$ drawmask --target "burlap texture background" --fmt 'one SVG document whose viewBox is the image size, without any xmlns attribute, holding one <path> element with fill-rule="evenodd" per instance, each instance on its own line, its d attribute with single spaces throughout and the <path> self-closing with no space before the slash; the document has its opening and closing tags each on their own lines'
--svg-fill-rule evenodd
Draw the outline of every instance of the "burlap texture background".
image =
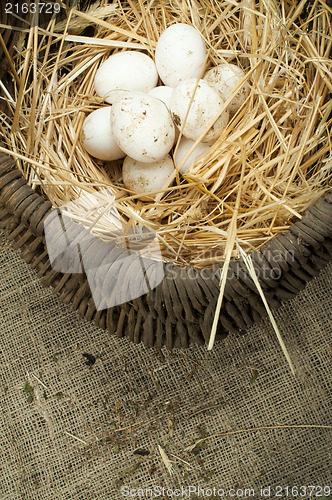
<svg viewBox="0 0 332 500">
<path fill-rule="evenodd" d="M 328 485 L 332 478 L 332 415 L 331 266 L 327 267 L 303 292 L 276 312 L 275 316 L 297 371 L 296 379 L 290 372 L 268 319 L 253 328 L 243 336 L 231 335 L 211 352 L 195 346 L 186 351 L 159 352 L 118 339 L 82 320 L 48 290 L 41 287 L 35 274 L 2 236 L 0 241 L 1 297 L 0 393 L 1 397 L 0 468 L 0 499 L 21 499 L 98 500 L 127 498 L 120 491 L 121 486 L 144 489 L 158 486 L 173 489 L 180 487 L 222 488 L 227 495 L 229 488 L 239 489 L 235 497 L 240 497 L 242 488 L 253 488 L 256 498 L 260 497 L 260 488 L 271 486 L 270 498 L 293 498 L 283 490 L 282 496 L 276 496 L 275 486 Z M 169 476 L 158 449 L 159 444 L 167 454 L 174 469 L 173 476 Z M 83 353 L 95 355 L 97 361 L 90 367 Z M 209 438 L 191 450 L 185 449 L 204 436 Z M 167 490 L 160 498 L 169 498 Z M 133 453 L 139 449 L 147 455 Z M 301 498 L 309 498 L 309 492 Z"/>
</svg>

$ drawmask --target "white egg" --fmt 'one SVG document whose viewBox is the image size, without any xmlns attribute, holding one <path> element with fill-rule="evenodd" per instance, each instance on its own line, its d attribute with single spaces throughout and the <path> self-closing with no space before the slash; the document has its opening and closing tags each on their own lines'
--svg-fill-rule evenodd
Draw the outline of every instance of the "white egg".
<svg viewBox="0 0 332 500">
<path fill-rule="evenodd" d="M 173 92 L 174 88 L 166 85 L 162 85 L 164 86 L 157 86 L 150 90 L 149 89 L 148 95 L 150 95 L 159 99 L 164 102 L 166 106 L 170 109 L 170 104 L 171 96 Z"/>
<path fill-rule="evenodd" d="M 169 152 L 173 145 L 175 131 L 171 116 L 169 111 L 163 102 L 156 98 L 143 93 L 131 92 L 116 102 L 112 107 L 112 116 L 111 120 L 114 137 L 119 146 L 127 155 L 136 160 L 148 163 L 156 161 L 162 158 Z"/>
<path fill-rule="evenodd" d="M 105 99 L 108 103 L 113 104 L 117 98 L 121 93 L 113 91 L 136 91 L 147 92 L 157 85 L 158 75 L 154 61 L 148 56 L 142 52 L 130 51 L 126 51 L 111 55 L 107 60 L 103 62 L 97 71 L 95 76 L 94 85 L 97 95 Z"/>
<path fill-rule="evenodd" d="M 183 131 L 185 137 L 194 141 L 197 140 L 206 129 L 210 121 L 220 113 L 224 102 L 219 92 L 212 87 L 209 83 L 203 80 L 199 80 L 198 84 L 196 78 L 192 78 L 183 81 L 174 89 L 171 99 L 171 112 L 174 122 L 180 130 L 186 118 Z M 224 110 L 214 124 L 206 134 L 202 140 L 204 142 L 208 142 L 216 140 L 220 135 L 228 122 L 229 114 L 227 110 Z M 191 100 L 194 95 L 187 118 L 186 117 Z"/>
<path fill-rule="evenodd" d="M 124 160 L 122 172 L 124 185 L 129 190 L 139 194 L 147 192 L 158 191 L 164 186 L 167 180 L 174 170 L 174 166 L 172 158 L 168 155 L 161 159 L 152 163 L 147 164 L 147 163 L 137 161 L 128 156 Z"/>
<path fill-rule="evenodd" d="M 172 94 L 174 89 L 172 87 L 166 86 L 158 86 L 151 89 L 148 93 L 148 95 L 151 95 L 163 101 L 169 110 L 170 112 L 170 103 Z M 179 136 L 179 131 L 177 127 L 175 127 L 175 132 L 174 145 L 177 141 Z"/>
<path fill-rule="evenodd" d="M 181 174 L 185 173 L 189 170 L 191 166 L 198 157 L 210 148 L 213 143 L 204 143 L 200 142 L 195 148 L 183 165 L 181 166 L 179 170 Z M 181 162 L 192 147 L 194 145 L 194 141 L 191 140 L 184 137 L 182 137 L 179 144 L 177 151 L 176 149 L 175 158 L 176 164 L 179 166 Z"/>
<path fill-rule="evenodd" d="M 242 81 L 245 76 L 245 74 L 241 68 L 233 64 L 221 64 L 207 71 L 204 79 L 220 92 L 225 102 L 226 101 L 235 87 Z M 235 95 L 231 102 L 227 108 L 232 116 L 234 115 L 246 100 L 250 92 L 250 88 L 248 82 L 245 82 Z"/>
<path fill-rule="evenodd" d="M 159 75 L 164 84 L 169 86 L 174 87 L 182 80 L 194 77 L 198 78 L 202 70 L 206 57 L 206 49 L 204 41 L 199 32 L 192 26 L 182 23 L 172 25 L 165 30 L 160 37 L 157 43 L 155 54 L 155 61 Z"/>
<path fill-rule="evenodd" d="M 82 144 L 89 154 L 101 160 L 108 161 L 119 159 L 125 156 L 125 154 L 118 145 L 114 138 L 111 123 L 111 106 L 100 108 L 94 111 L 85 118 L 82 127 L 81 136 Z"/>
</svg>

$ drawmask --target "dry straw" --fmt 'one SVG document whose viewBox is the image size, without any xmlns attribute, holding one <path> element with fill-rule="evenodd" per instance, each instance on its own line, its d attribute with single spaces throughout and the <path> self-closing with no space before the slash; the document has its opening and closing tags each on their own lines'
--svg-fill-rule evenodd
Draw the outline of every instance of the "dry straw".
<svg viewBox="0 0 332 500">
<path fill-rule="evenodd" d="M 288 227 L 327 189 L 331 176 L 331 104 L 328 93 L 332 91 L 331 32 L 331 10 L 324 1 L 304 2 L 287 1 L 279 3 L 268 0 L 238 2 L 209 0 L 139 1 L 124 2 L 99 2 L 84 12 L 73 9 L 69 10 L 67 19 L 57 22 L 53 19 L 47 26 L 22 29 L 22 40 L 9 64 L 13 74 L 12 85 L 1 82 L 1 93 L 7 101 L 7 112 L 1 115 L 0 130 L 5 150 L 15 157 L 19 168 L 33 188 L 44 193 L 56 207 L 76 198 L 84 191 L 91 193 L 104 188 L 115 195 L 115 206 L 124 222 L 145 224 L 156 231 L 165 259 L 172 259 L 180 264 L 204 267 L 238 255 L 236 243 L 245 251 L 256 248 Z M 141 201 L 133 192 L 125 191 L 121 177 L 121 162 L 103 163 L 90 158 L 80 143 L 80 132 L 85 115 L 104 104 L 94 93 L 93 78 L 99 66 L 114 50 L 143 50 L 153 58 L 157 39 L 165 28 L 176 21 L 194 25 L 203 34 L 209 53 L 207 68 L 225 62 L 235 63 L 245 70 L 250 89 L 250 96 L 215 144 L 198 160 L 183 178 L 177 173 L 166 188 L 150 195 L 150 201 Z"/>
</svg>

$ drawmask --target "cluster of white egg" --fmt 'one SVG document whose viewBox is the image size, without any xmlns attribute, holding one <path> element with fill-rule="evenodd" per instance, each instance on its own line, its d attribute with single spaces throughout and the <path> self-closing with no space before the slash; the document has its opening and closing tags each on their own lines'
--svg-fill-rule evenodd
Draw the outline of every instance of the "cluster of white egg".
<svg viewBox="0 0 332 500">
<path fill-rule="evenodd" d="M 170 154 L 181 129 L 183 135 L 178 146 L 175 160 L 178 165 L 197 139 L 201 139 L 200 143 L 180 169 L 181 174 L 186 173 L 196 158 L 209 148 L 222 132 L 229 120 L 244 102 L 250 93 L 248 83 L 243 84 L 226 109 L 222 111 L 224 103 L 234 88 L 238 86 L 245 76 L 242 70 L 234 64 L 221 64 L 209 70 L 203 78 L 198 80 L 201 75 L 207 53 L 205 43 L 199 32 L 191 26 L 181 23 L 172 25 L 164 31 L 157 43 L 155 54 L 155 61 L 144 53 L 136 51 L 127 51 L 114 54 L 101 64 L 95 75 L 94 85 L 97 95 L 103 98 L 109 105 L 95 110 L 85 119 L 82 129 L 82 142 L 87 151 L 96 158 L 107 161 L 124 158 L 122 173 L 123 183 L 127 189 L 136 193 L 156 192 L 162 188 L 175 170 L 174 161 Z M 208 125 L 219 115 L 206 134 Z M 157 86 L 159 78 L 164 85 Z"/>
</svg>

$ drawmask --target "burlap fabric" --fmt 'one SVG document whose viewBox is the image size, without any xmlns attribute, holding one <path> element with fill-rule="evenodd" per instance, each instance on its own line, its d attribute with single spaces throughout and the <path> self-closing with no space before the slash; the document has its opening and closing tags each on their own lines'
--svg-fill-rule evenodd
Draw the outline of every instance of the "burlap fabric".
<svg viewBox="0 0 332 500">
<path fill-rule="evenodd" d="M 185 498 L 213 498 L 261 498 L 261 487 L 267 498 L 296 498 L 295 486 L 299 487 L 297 498 L 311 498 L 318 493 L 327 498 L 328 490 L 319 490 L 320 486 L 331 485 L 332 427 L 331 364 L 332 360 L 331 323 L 331 266 L 326 268 L 294 299 L 274 313 L 297 372 L 296 379 L 292 376 L 268 320 L 262 321 L 243 336 L 233 334 L 209 352 L 203 347 L 192 346 L 187 351 L 159 352 L 115 337 L 89 323 L 83 321 L 47 289 L 41 287 L 35 274 L 2 236 L 0 257 L 1 279 L 0 381 L 1 405 L 0 499 L 63 500 L 142 498 L 168 498 L 179 493 Z M 170 476 L 162 459 L 158 445 L 165 451 L 174 470 Z"/>
</svg>

